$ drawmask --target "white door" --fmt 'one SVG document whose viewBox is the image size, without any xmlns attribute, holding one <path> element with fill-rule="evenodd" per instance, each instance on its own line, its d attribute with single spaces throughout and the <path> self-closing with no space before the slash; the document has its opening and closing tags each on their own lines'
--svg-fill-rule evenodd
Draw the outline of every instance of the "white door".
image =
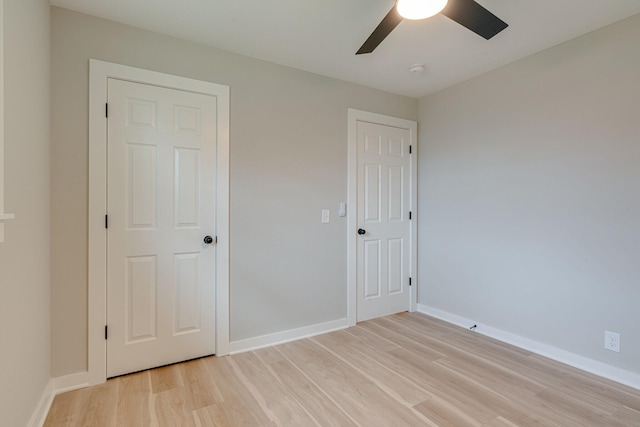
<svg viewBox="0 0 640 427">
<path fill-rule="evenodd" d="M 410 133 L 408 129 L 357 121 L 357 225 L 358 229 L 357 252 L 357 319 L 359 321 L 410 310 L 410 297 L 409 278 L 411 262 L 411 235 L 410 214 L 411 188 Z"/>
<path fill-rule="evenodd" d="M 107 196 L 108 216 L 107 239 L 107 376 L 111 377 L 215 353 L 215 275 L 216 99 L 212 96 L 109 78 L 108 83 L 108 171 Z M 212 243 L 205 243 L 205 236 L 212 236 Z"/>
</svg>

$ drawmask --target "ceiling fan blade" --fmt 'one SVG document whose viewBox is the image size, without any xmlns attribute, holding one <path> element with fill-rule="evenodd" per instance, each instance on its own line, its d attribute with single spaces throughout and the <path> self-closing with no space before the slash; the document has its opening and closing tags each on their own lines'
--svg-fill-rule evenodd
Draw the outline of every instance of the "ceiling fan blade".
<svg viewBox="0 0 640 427">
<path fill-rule="evenodd" d="M 356 55 L 372 53 L 377 47 L 391 32 L 403 19 L 398 13 L 395 5 L 384 18 L 356 53 Z"/>
<path fill-rule="evenodd" d="M 485 8 L 473 0 L 449 0 L 447 5 L 441 13 L 451 19 L 479 35 L 488 40 L 509 26 L 503 21 Z"/>
</svg>

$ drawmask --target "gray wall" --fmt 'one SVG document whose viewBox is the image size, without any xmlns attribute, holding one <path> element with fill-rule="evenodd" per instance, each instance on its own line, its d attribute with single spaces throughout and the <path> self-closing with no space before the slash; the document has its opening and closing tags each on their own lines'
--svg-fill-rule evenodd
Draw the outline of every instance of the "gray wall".
<svg viewBox="0 0 640 427">
<path fill-rule="evenodd" d="M 640 106 L 640 14 L 420 100 L 419 171 L 419 303 L 445 311 L 640 374 L 640 308 Z M 621 354 L 603 350 L 604 330 L 621 333 Z"/>
<path fill-rule="evenodd" d="M 88 59 L 93 58 L 228 85 L 231 93 L 230 167 L 231 179 L 230 233 L 231 339 L 238 340 L 338 319 L 346 317 L 346 220 L 335 216 L 338 204 L 347 198 L 347 108 L 351 107 L 413 120 L 417 119 L 418 101 L 256 60 L 57 8 L 52 8 L 52 223 L 52 286 L 53 376 L 87 370 L 87 217 Z M 332 222 L 328 225 L 319 224 L 322 208 L 332 209 Z"/>
<path fill-rule="evenodd" d="M 16 219 L 5 223 L 6 241 L 0 244 L 0 422 L 4 426 L 23 426 L 27 424 L 50 378 L 50 239 L 49 206 L 50 202 L 49 177 L 50 170 L 49 153 L 50 80 L 49 5 L 47 0 L 4 0 L 4 9 L 5 169 L 5 209 L 16 214 Z"/>
</svg>

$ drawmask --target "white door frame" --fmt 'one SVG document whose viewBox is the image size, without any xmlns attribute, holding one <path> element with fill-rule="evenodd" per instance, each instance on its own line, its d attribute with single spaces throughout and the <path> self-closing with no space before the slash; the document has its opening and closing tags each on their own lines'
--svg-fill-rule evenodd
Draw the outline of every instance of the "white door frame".
<svg viewBox="0 0 640 427">
<path fill-rule="evenodd" d="M 106 303 L 107 285 L 107 238 L 105 226 L 105 215 L 107 211 L 107 121 L 105 117 L 105 107 L 107 100 L 107 78 L 113 78 L 215 96 L 217 100 L 217 180 L 216 203 L 217 207 L 216 286 L 216 356 L 229 354 L 229 87 L 221 85 L 90 59 L 89 140 L 89 206 L 88 231 L 89 235 L 88 260 L 88 372 L 90 385 L 106 382 L 106 341 L 104 336 L 107 317 Z"/>
<path fill-rule="evenodd" d="M 410 301 L 409 308 L 411 312 L 417 310 L 417 253 L 416 249 L 417 241 L 417 122 L 354 109 L 349 108 L 348 113 L 348 203 L 349 209 L 347 225 L 348 271 L 347 314 L 349 326 L 355 326 L 357 319 L 357 221 L 357 151 L 357 122 L 365 122 L 406 129 L 410 132 L 410 144 L 412 148 L 412 153 L 410 157 L 410 210 L 412 214 L 410 238 L 410 275 L 412 282 L 409 294 Z"/>
</svg>

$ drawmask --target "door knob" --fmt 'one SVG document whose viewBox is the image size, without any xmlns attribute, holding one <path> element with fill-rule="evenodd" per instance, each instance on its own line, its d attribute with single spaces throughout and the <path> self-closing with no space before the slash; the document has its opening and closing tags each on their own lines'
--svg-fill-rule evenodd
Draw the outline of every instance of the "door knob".
<svg viewBox="0 0 640 427">
<path fill-rule="evenodd" d="M 357 232 L 359 235 L 363 235 L 366 234 L 366 230 L 365 230 L 361 228 L 360 229 L 359 228 Z"/>
<path fill-rule="evenodd" d="M 205 244 L 209 244 L 213 243 L 214 239 L 210 236 L 208 235 L 204 237 L 204 242 Z"/>
</svg>

